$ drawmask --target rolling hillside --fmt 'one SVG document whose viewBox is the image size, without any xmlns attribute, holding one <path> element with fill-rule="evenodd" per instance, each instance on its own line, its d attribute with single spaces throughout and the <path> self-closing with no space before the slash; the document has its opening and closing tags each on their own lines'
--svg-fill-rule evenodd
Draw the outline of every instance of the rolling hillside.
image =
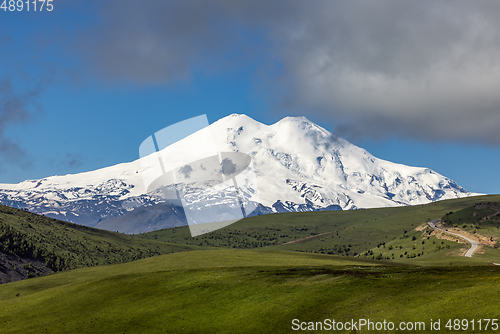
<svg viewBox="0 0 500 334">
<path fill-rule="evenodd" d="M 55 271 L 130 261 L 156 255 L 202 248 L 209 249 L 214 247 L 239 249 L 260 248 L 349 256 L 426 264 L 470 264 L 499 262 L 500 252 L 497 248 L 498 232 L 495 209 L 486 206 L 483 211 L 496 219 L 485 220 L 483 215 L 477 216 L 480 209 L 487 203 L 497 203 L 500 199 L 499 195 L 490 195 L 443 201 L 419 206 L 343 211 L 271 214 L 244 219 L 234 224 L 208 234 L 192 238 L 187 227 L 179 227 L 133 236 L 100 230 L 65 222 L 4 206 L 0 207 L 1 269 L 3 273 L 3 283 Z M 462 219 L 463 213 L 471 211 L 470 207 L 475 207 L 476 228 L 490 239 L 491 243 L 471 259 L 460 258 L 461 249 L 468 245 L 448 240 L 439 240 L 415 229 L 429 220 L 445 216 L 451 219 Z"/>
<path fill-rule="evenodd" d="M 440 320 L 441 330 L 454 329 L 453 319 L 499 319 L 495 298 L 500 292 L 500 267 L 487 265 L 493 259 L 500 259 L 499 250 L 491 247 L 482 254 L 468 258 L 457 256 L 462 245 L 447 240 L 441 249 L 413 258 L 386 258 L 388 247 L 421 245 L 428 233 L 425 229 L 418 229 L 426 220 L 447 215 L 451 219 L 468 216 L 471 207 L 475 210 L 492 209 L 486 203 L 499 202 L 500 196 L 496 195 L 443 201 L 421 206 L 348 211 L 274 214 L 250 218 L 198 238 L 191 238 L 186 227 L 157 231 L 137 236 L 130 236 L 88 228 L 4 207 L 0 215 L 2 225 L 23 234 L 23 240 L 38 240 L 37 249 L 47 247 L 60 258 L 76 258 L 80 266 L 91 266 L 0 285 L 0 320 L 2 333 L 118 333 L 290 333 L 297 324 L 321 323 L 327 327 L 332 321 L 347 322 L 364 318 L 381 324 L 384 320 L 398 326 L 402 322 L 425 329 L 418 332 L 431 332 L 430 322 Z M 135 256 L 155 256 L 120 264 L 92 266 L 108 261 L 123 262 L 131 259 L 123 255 L 135 251 Z M 379 260 L 361 255 L 374 250 L 384 254 Z M 471 333 L 471 323 L 460 324 L 460 330 Z M 425 247 L 435 241 L 441 246 L 440 239 L 425 239 Z M 350 332 L 368 333 L 366 326 Z M 480 333 L 495 333 L 491 326 Z M 247 250 L 250 242 L 256 242 L 255 249 Z M 156 255 L 162 252 L 173 254 Z"/>
<path fill-rule="evenodd" d="M 441 218 L 448 212 L 456 212 L 479 203 L 484 203 L 500 201 L 500 195 L 487 195 L 458 199 L 448 200 L 416 206 L 345 211 L 332 211 L 297 213 L 288 213 L 265 215 L 244 219 L 224 228 L 207 234 L 192 238 L 187 227 L 180 227 L 151 232 L 139 236 L 145 239 L 202 246 L 234 248 L 262 248 L 354 256 L 375 248 L 383 243 L 392 242 L 409 233 L 415 233 L 422 237 L 422 232 L 417 232 L 413 230 L 431 219 Z M 436 247 L 429 247 L 424 253 L 434 253 Z M 454 242 L 453 246 L 460 246 Z M 384 258 L 389 255 L 384 254 Z"/>
<path fill-rule="evenodd" d="M 24 211 L 0 205 L 0 249 L 2 265 L 0 270 L 6 275 L 13 270 L 19 274 L 12 277 L 26 277 L 48 271 L 29 267 L 27 267 L 29 262 L 33 262 L 33 266 L 44 267 L 43 262 L 49 268 L 54 271 L 106 264 L 131 261 L 155 255 L 196 249 L 196 246 L 174 245 L 147 240 L 114 232 L 105 231 L 65 222 Z M 12 265 L 12 256 L 17 257 L 16 261 L 27 266 Z"/>
<path fill-rule="evenodd" d="M 373 322 L 391 322 L 398 326 L 403 321 L 426 329 L 417 332 L 430 332 L 430 321 L 441 321 L 441 330 L 445 331 L 449 319 L 498 319 L 498 311 L 495 307 L 500 290 L 500 267 L 485 266 L 467 267 L 434 267 L 392 266 L 385 262 L 327 255 L 255 250 L 208 250 L 164 255 L 122 264 L 78 269 L 0 286 L 0 320 L 2 333 L 234 333 L 292 333 L 292 321 L 307 322 L 323 322 L 327 319 L 346 322 L 368 319 Z M 469 334 L 471 325 L 467 323 L 459 327 Z M 493 333 L 492 327 L 478 331 L 476 322 L 476 332 Z M 357 333 L 375 332 L 358 327 Z"/>
</svg>

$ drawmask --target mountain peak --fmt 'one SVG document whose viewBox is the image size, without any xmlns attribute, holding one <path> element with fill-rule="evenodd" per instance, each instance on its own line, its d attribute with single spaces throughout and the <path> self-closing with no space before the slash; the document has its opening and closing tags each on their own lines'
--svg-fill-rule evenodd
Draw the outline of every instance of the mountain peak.
<svg viewBox="0 0 500 334">
<path fill-rule="evenodd" d="M 205 134 L 211 134 L 219 152 L 238 152 L 247 154 L 252 158 L 256 180 L 259 204 L 269 212 L 322 210 L 330 208 L 350 209 L 422 204 L 438 200 L 469 196 L 473 195 L 451 180 L 429 169 L 406 166 L 375 158 L 366 151 L 338 137 L 304 117 L 286 117 L 271 125 L 265 125 L 244 114 L 231 114 L 211 124 Z M 92 226 L 103 219 L 119 216 L 135 208 L 160 203 L 151 193 L 144 193 L 144 183 L 141 172 L 144 168 L 140 160 L 84 173 L 26 181 L 18 185 L 0 185 L 0 203 L 48 215 L 52 217 Z M 169 153 L 173 159 L 184 159 L 175 155 L 191 151 L 204 137 L 196 137 L 196 141 L 182 140 L 171 145 Z M 178 185 L 187 189 L 189 184 Z"/>
<path fill-rule="evenodd" d="M 255 124 L 253 125 L 260 124 L 258 125 L 263 124 L 257 121 L 245 114 L 241 114 L 233 113 L 214 122 L 209 126 L 213 127 L 216 127 L 221 126 L 227 128 L 231 128 L 243 126 L 250 124 Z"/>
<path fill-rule="evenodd" d="M 310 126 L 312 125 L 321 128 L 304 116 L 286 116 L 275 123 L 267 126 L 272 126 L 280 124 L 301 124 Z M 213 123 L 224 122 L 249 122 L 256 123 L 266 125 L 256 120 L 245 114 L 234 113 L 220 119 Z"/>
<path fill-rule="evenodd" d="M 227 118 L 241 118 L 239 119 L 243 118 L 250 119 L 254 120 L 252 118 L 245 114 L 244 114 L 232 113 L 234 114 L 230 114 L 230 115 L 223 118 L 220 120 Z"/>
<path fill-rule="evenodd" d="M 302 123 L 302 122 L 314 124 L 312 122 L 304 116 L 286 116 L 276 123 L 285 123 L 289 122 L 296 123 Z"/>
</svg>

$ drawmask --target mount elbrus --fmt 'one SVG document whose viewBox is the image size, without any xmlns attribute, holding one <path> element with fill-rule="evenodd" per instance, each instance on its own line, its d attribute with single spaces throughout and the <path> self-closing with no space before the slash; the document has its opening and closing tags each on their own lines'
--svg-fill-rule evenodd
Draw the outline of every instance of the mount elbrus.
<svg viewBox="0 0 500 334">
<path fill-rule="evenodd" d="M 217 121 L 205 129 L 212 137 L 219 152 L 240 152 L 251 156 L 256 189 L 250 189 L 253 194 L 258 194 L 257 209 L 250 214 L 323 210 L 340 210 L 422 204 L 442 199 L 449 199 L 473 195 L 451 180 L 427 168 L 412 167 L 394 163 L 376 158 L 366 151 L 333 134 L 303 117 L 287 117 L 272 125 L 265 125 L 245 115 L 233 114 Z M 75 223 L 128 233 L 137 233 L 187 224 L 179 201 L 167 202 L 155 191 L 147 193 L 141 173 L 145 168 L 138 160 L 88 172 L 26 181 L 15 184 L 0 184 L 0 203 Z M 190 136 L 167 147 L 172 157 L 192 149 L 199 144 L 190 140 Z M 221 198 L 205 190 L 197 201 L 201 203 L 213 203 Z M 190 183 L 173 185 L 185 189 L 190 188 Z M 115 217 L 120 217 L 121 225 Z"/>
</svg>

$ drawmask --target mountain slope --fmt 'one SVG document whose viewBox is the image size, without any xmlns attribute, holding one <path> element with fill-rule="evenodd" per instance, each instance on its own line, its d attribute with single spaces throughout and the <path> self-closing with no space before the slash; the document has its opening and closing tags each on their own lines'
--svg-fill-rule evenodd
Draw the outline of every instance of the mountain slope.
<svg viewBox="0 0 500 334">
<path fill-rule="evenodd" d="M 287 117 L 272 125 L 264 125 L 244 115 L 233 114 L 212 124 L 207 128 L 185 138 L 162 150 L 161 154 L 169 157 L 167 170 L 179 167 L 191 156 L 203 154 L 205 139 L 213 140 L 218 152 L 239 152 L 248 154 L 251 159 L 257 187 L 244 195 L 253 200 L 257 199 L 255 205 L 260 204 L 261 212 L 281 212 L 368 208 L 418 204 L 473 195 L 451 180 L 427 168 L 411 167 L 382 160 L 374 157 L 366 151 L 334 135 L 303 117 Z M 39 180 L 30 180 L 15 184 L 0 184 L 0 203 L 26 209 L 30 211 L 89 226 L 93 226 L 106 219 L 121 216 L 137 208 L 151 206 L 164 202 L 157 192 L 146 193 L 142 175 L 149 171 L 148 162 L 153 160 L 150 156 L 142 159 L 80 174 L 50 177 Z M 213 191 L 196 199 L 200 203 L 214 205 L 224 200 L 220 192 Z M 178 183 L 174 187 L 186 190 L 195 186 Z"/>
<path fill-rule="evenodd" d="M 172 205 L 169 203 L 159 203 L 146 207 L 140 207 L 125 215 L 104 220 L 95 225 L 96 228 L 113 231 L 121 231 L 128 234 L 136 234 L 145 232 L 186 225 L 186 220 L 182 206 L 183 205 Z"/>
<path fill-rule="evenodd" d="M 125 262 L 156 255 L 199 249 L 195 246 L 178 245 L 141 239 L 135 237 L 113 232 L 105 231 L 57 220 L 21 210 L 0 205 L 0 283 L 35 276 L 49 272 L 106 264 Z"/>
<path fill-rule="evenodd" d="M 232 115 L 212 124 L 215 140 L 221 150 L 241 151 L 252 155 L 256 164 L 255 168 L 259 178 L 259 198 L 264 205 L 274 205 L 278 200 L 300 204 L 311 203 L 318 206 L 338 205 L 343 209 L 379 207 L 406 204 L 421 204 L 435 200 L 467 196 L 468 192 L 451 180 L 426 168 L 411 167 L 382 160 L 374 157 L 366 151 L 334 135 L 303 117 L 288 117 L 270 126 L 266 126 L 243 115 Z"/>
</svg>

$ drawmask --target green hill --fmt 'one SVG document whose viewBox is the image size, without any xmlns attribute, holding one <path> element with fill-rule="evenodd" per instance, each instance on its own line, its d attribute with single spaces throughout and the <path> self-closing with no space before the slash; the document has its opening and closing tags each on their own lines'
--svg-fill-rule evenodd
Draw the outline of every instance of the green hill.
<svg viewBox="0 0 500 334">
<path fill-rule="evenodd" d="M 446 265 L 450 263 L 461 264 L 500 263 L 500 250 L 498 242 L 500 235 L 500 202 L 490 201 L 491 200 L 498 200 L 498 196 L 489 196 L 485 197 L 475 198 L 474 204 L 456 211 L 448 211 L 442 216 L 443 227 L 450 231 L 477 239 L 484 245 L 470 260 L 459 255 L 469 248 L 469 243 L 462 239 L 445 233 L 446 239 L 438 238 L 433 229 L 425 224 L 419 229 L 410 231 L 388 242 L 384 242 L 361 254 L 362 258 L 379 258 L 389 260 L 406 261 L 417 264 Z"/>
<path fill-rule="evenodd" d="M 470 206 L 455 212 L 446 213 L 441 219 L 450 226 L 457 227 L 469 232 L 478 233 L 487 237 L 497 240 L 500 238 L 500 202 L 498 197 L 492 197 L 490 201 L 478 201 Z"/>
<path fill-rule="evenodd" d="M 106 264 L 125 262 L 161 254 L 199 249 L 195 246 L 183 245 L 174 245 L 117 233 L 105 231 L 65 222 L 24 211 L 0 205 L 0 253 L 7 254 L 14 254 L 23 258 L 37 258 L 45 262 L 48 267 L 55 271 Z M 25 268 L 17 268 L 26 277 L 30 272 Z"/>
<path fill-rule="evenodd" d="M 415 228 L 428 220 L 445 216 L 453 220 L 452 224 L 466 225 L 466 230 L 479 230 L 495 240 L 498 236 L 497 212 L 500 195 L 489 195 L 444 201 L 418 206 L 342 211 L 272 214 L 244 219 L 224 228 L 192 239 L 188 227 L 183 227 L 161 230 L 137 236 L 132 236 L 100 230 L 64 222 L 0 205 L 0 253 L 21 256 L 16 268 L 15 263 L 4 264 L 11 270 L 15 269 L 22 278 L 45 272 L 41 266 L 36 270 L 29 265 L 36 258 L 42 260 L 53 271 L 130 261 L 156 255 L 202 248 L 262 248 L 350 256 L 361 256 L 375 259 L 380 254 L 385 260 L 406 261 L 408 255 L 415 253 L 419 258 L 409 260 L 423 264 L 428 258 L 430 264 L 467 263 L 471 264 L 495 262 L 499 255 L 498 249 L 485 249 L 484 253 L 468 260 L 460 258 L 455 250 L 463 245 L 431 239 L 425 241 L 422 232 L 415 232 Z M 415 243 L 402 246 L 400 240 L 405 236 L 415 236 L 426 242 L 428 246 L 420 246 L 417 252 Z"/>
<path fill-rule="evenodd" d="M 192 238 L 188 227 L 179 227 L 151 232 L 140 236 L 144 239 L 192 245 L 228 248 L 260 248 L 329 254 L 355 256 L 378 247 L 379 245 L 392 243 L 396 245 L 403 236 L 415 233 L 422 237 L 422 232 L 415 232 L 415 228 L 432 219 L 438 219 L 447 213 L 454 212 L 482 203 L 500 202 L 500 195 L 487 195 L 434 202 L 426 205 L 371 209 L 344 211 L 332 211 L 272 214 L 243 219 L 222 229 Z M 429 254 L 419 259 L 429 258 L 430 263 L 436 263 L 435 257 L 446 256 L 449 252 L 443 249 L 434 255 L 436 249 L 435 240 L 430 240 L 424 252 Z M 475 259 L 456 259 L 471 264 L 478 263 Z M 457 243 L 446 243 L 442 246 L 459 247 Z M 498 257 L 500 253 L 492 249 L 492 257 Z M 480 263 L 490 263 L 491 257 L 485 258 Z M 448 264 L 454 260 L 445 259 L 441 264 Z M 392 260 L 392 252 L 383 256 Z M 395 253 L 395 260 L 400 261 L 399 253 Z M 448 255 L 459 258 L 458 254 Z M 443 244 L 439 241 L 438 246 Z"/>
<path fill-rule="evenodd" d="M 447 236 L 447 239 L 441 239 L 430 233 L 434 230 L 427 226 L 420 230 L 412 230 L 386 243 L 382 243 L 360 254 L 359 257 L 369 259 L 380 259 L 420 265 L 467 265 L 496 263 L 500 262 L 500 250 L 497 244 L 495 248 L 485 246 L 470 259 L 461 255 L 470 247 L 469 243 L 459 237 Z"/>
<path fill-rule="evenodd" d="M 425 325 L 425 332 L 430 332 L 430 321 L 440 320 L 442 333 L 449 319 L 498 319 L 497 297 L 500 293 L 500 267 L 488 266 L 464 267 L 432 267 L 392 266 L 385 262 L 327 255 L 257 250 L 207 250 L 163 255 L 127 263 L 72 270 L 0 286 L 0 321 L 2 333 L 282 333 L 291 333 L 293 324 L 321 322 L 328 325 L 331 320 L 346 322 L 368 319 L 374 323 L 391 322 L 398 326 L 401 321 L 417 326 Z M 460 324 L 460 329 L 467 327 L 466 333 L 472 333 L 470 323 Z M 366 327 L 350 333 L 383 332 L 379 331 L 367 331 Z M 491 326 L 486 331 L 482 322 L 483 330 L 474 332 L 494 333 Z"/>
<path fill-rule="evenodd" d="M 157 231 L 139 236 L 129 236 L 71 224 L 5 207 L 0 207 L 0 219 L 4 250 L 12 252 L 31 252 L 54 257 L 68 269 L 80 266 L 85 268 L 69 270 L 17 282 L 0 285 L 0 333 L 294 333 L 293 326 L 329 326 L 332 320 L 344 322 L 368 319 L 374 323 L 392 322 L 397 326 L 403 321 L 414 326 L 426 326 L 421 332 L 439 332 L 430 328 L 431 321 L 440 321 L 441 331 L 456 331 L 489 333 L 498 331 L 492 327 L 479 329 L 478 319 L 499 319 L 500 315 L 495 307 L 500 290 L 500 266 L 479 265 L 500 258 L 498 249 L 490 247 L 471 259 L 458 256 L 458 250 L 464 245 L 431 237 L 423 222 L 447 215 L 450 224 L 470 214 L 468 210 L 490 210 L 489 203 L 500 202 L 500 196 L 494 195 L 438 202 L 422 206 L 334 212 L 321 212 L 269 215 L 245 219 L 223 229 L 191 239 L 187 227 Z M 481 220 L 496 214 L 485 211 L 485 215 L 470 213 L 475 218 L 480 215 L 480 230 L 496 229 Z M 415 257 L 404 257 L 404 251 L 425 252 Z M 364 327 L 351 333 L 382 332 Z M 140 260 L 110 265 L 95 265 L 129 261 L 135 257 L 149 257 Z M 467 319 L 458 324 L 453 319 Z"/>
</svg>

